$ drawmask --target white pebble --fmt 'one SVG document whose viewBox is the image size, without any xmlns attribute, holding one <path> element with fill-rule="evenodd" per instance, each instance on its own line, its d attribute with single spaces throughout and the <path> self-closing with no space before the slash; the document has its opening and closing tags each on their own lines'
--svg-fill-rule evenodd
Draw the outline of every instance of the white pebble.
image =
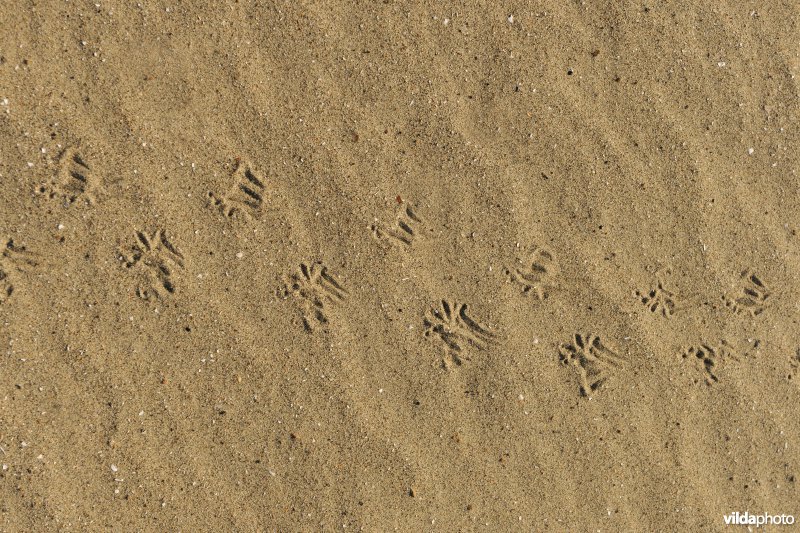
<svg viewBox="0 0 800 533">
<path fill-rule="evenodd" d="M 110 467 L 113 473 L 118 471 L 118 469 L 117 465 L 113 464 L 111 464 Z"/>
<path fill-rule="evenodd" d="M 752 148 L 748 148 L 748 154 L 751 155 L 754 153 L 754 148 L 750 147 Z"/>
</svg>

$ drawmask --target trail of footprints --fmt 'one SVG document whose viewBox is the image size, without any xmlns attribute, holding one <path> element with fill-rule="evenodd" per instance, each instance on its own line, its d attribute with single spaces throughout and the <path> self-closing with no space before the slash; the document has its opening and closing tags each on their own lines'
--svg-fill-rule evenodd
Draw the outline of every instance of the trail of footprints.
<svg viewBox="0 0 800 533">
<path fill-rule="evenodd" d="M 136 231 L 119 257 L 125 267 L 137 275 L 136 295 L 144 300 L 164 299 L 176 292 L 176 276 L 185 269 L 185 257 L 162 228 L 152 232 Z M 471 359 L 470 350 L 485 351 L 497 340 L 496 335 L 470 314 L 467 303 L 443 299 L 422 314 L 424 336 L 437 342 L 445 353 L 443 364 L 446 368 L 462 365 Z M 302 263 L 285 277 L 282 292 L 283 298 L 291 298 L 302 308 L 302 327 L 308 334 L 327 326 L 333 309 L 347 300 L 348 291 L 322 262 Z M 574 371 L 580 396 L 589 398 L 604 386 L 615 369 L 622 368 L 626 361 L 597 334 L 576 333 L 570 341 L 557 346 L 560 363 Z M 264 206 L 265 181 L 250 163 L 239 161 L 232 174 L 230 187 L 223 193 L 208 192 L 209 203 L 227 219 L 242 215 L 247 219 L 258 219 Z M 52 199 L 60 198 L 69 205 L 78 202 L 94 203 L 97 180 L 90 166 L 74 147 L 68 147 L 59 157 L 53 181 L 38 187 L 37 192 Z M 529 256 L 504 270 L 507 279 L 526 296 L 543 302 L 558 288 L 560 271 L 555 255 L 545 247 L 535 247 Z M 720 369 L 739 358 L 729 343 L 723 340 L 716 344 L 701 343 L 684 349 L 681 353 L 683 359 L 694 365 L 703 382 L 710 386 L 719 382 Z M 393 225 L 371 224 L 370 229 L 374 239 L 410 249 L 420 237 L 420 228 L 426 224 L 412 204 L 401 200 L 398 195 L 399 208 Z M 756 317 L 764 312 L 771 293 L 762 279 L 749 268 L 741 273 L 739 286 L 736 292 L 721 296 L 726 308 L 734 313 Z M 36 256 L 9 238 L 4 242 L 0 262 L 0 305 L 9 300 L 15 292 L 14 274 L 38 265 Z M 671 268 L 656 271 L 652 286 L 633 293 L 647 311 L 665 318 L 671 318 L 679 308 L 678 296 L 667 286 Z M 792 375 L 800 374 L 800 348 L 790 362 Z"/>
</svg>

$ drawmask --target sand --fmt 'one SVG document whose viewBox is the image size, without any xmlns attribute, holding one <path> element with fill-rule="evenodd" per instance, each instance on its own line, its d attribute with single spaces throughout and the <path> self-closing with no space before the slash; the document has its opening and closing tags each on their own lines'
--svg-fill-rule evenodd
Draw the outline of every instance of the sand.
<svg viewBox="0 0 800 533">
<path fill-rule="evenodd" d="M 800 515 L 800 187 L 798 149 L 798 6 L 790 2 L 761 5 L 734 2 L 536 3 L 155 1 L 9 1 L 0 7 L 0 523 L 2 531 L 653 531 L 722 530 L 728 512 Z"/>
</svg>

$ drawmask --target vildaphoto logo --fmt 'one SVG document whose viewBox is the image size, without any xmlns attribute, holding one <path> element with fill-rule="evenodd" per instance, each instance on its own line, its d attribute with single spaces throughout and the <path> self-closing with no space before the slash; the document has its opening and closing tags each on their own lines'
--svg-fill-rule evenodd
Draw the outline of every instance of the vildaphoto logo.
<svg viewBox="0 0 800 533">
<path fill-rule="evenodd" d="M 758 527 L 765 525 L 791 525 L 795 523 L 795 517 L 792 515 L 771 515 L 767 513 L 759 514 L 751 514 L 748 512 L 741 513 L 735 512 L 724 516 L 725 525 L 754 525 Z"/>
</svg>

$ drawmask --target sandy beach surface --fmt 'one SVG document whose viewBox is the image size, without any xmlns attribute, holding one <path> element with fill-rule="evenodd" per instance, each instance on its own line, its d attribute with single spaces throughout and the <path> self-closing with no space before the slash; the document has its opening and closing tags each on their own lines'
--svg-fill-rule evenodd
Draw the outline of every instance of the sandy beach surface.
<svg viewBox="0 0 800 533">
<path fill-rule="evenodd" d="M 793 2 L 359 2 L 7 0 L 0 13 L 0 531 L 721 531 L 730 512 L 800 516 L 800 305 L 799 6 Z"/>
</svg>

